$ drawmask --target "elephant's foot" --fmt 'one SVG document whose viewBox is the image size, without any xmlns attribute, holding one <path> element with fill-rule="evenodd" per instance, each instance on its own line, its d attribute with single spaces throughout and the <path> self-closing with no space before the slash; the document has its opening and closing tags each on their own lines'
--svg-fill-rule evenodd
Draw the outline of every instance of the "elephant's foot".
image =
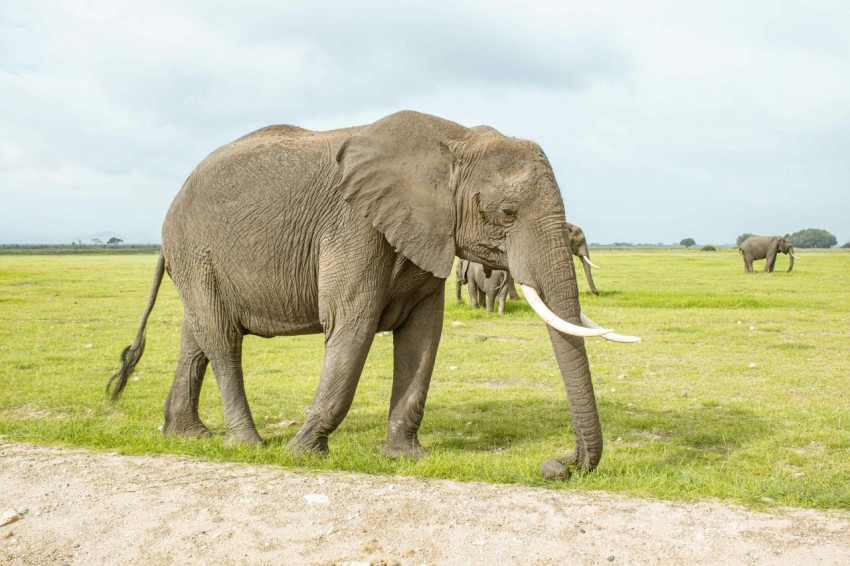
<svg viewBox="0 0 850 566">
<path fill-rule="evenodd" d="M 314 434 L 300 432 L 287 443 L 287 449 L 292 453 L 296 455 L 327 455 L 329 451 L 327 436 L 318 436 Z"/>
<path fill-rule="evenodd" d="M 184 420 L 173 419 L 167 419 L 161 429 L 164 435 L 170 435 L 188 438 L 205 438 L 213 436 L 211 432 L 199 419 Z"/>
<path fill-rule="evenodd" d="M 382 454 L 392 458 L 403 458 L 418 459 L 428 455 L 428 451 L 419 443 L 418 439 L 415 435 L 411 438 L 406 438 L 388 439 L 382 450 Z"/>
<path fill-rule="evenodd" d="M 263 442 L 257 431 L 254 427 L 244 427 L 246 428 L 234 429 L 229 429 L 226 434 L 225 441 L 225 445 L 238 445 L 243 444 L 261 446 Z"/>
</svg>

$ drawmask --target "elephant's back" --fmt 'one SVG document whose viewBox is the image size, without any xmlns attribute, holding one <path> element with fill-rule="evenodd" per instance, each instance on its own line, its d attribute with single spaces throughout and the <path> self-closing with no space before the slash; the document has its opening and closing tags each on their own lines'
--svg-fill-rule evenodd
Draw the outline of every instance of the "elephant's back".
<svg viewBox="0 0 850 566">
<path fill-rule="evenodd" d="M 217 288 L 235 309 L 254 318 L 262 317 L 299 322 L 311 321 L 317 316 L 315 295 L 318 251 L 324 234 L 338 226 L 356 224 L 353 214 L 334 188 L 339 176 L 335 155 L 342 142 L 357 130 L 338 130 L 330 132 L 314 132 L 290 126 L 274 126 L 256 131 L 214 151 L 192 173 L 171 205 L 163 227 L 163 253 L 177 286 L 189 284 L 198 277 L 198 257 L 214 272 Z"/>
<path fill-rule="evenodd" d="M 250 225 L 265 218 L 282 217 L 301 213 L 299 207 L 317 206 L 321 200 L 338 200 L 330 192 L 338 177 L 335 155 L 341 143 L 358 129 L 317 132 L 288 125 L 264 127 L 215 150 L 196 167 L 172 202 L 163 227 L 163 241 L 185 241 L 199 235 L 204 238 L 230 238 L 244 236 Z"/>
</svg>

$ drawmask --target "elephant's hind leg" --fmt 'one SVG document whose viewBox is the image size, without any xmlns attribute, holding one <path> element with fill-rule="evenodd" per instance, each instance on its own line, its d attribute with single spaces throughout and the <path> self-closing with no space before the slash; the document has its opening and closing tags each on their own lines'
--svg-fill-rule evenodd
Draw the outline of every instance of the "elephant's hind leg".
<svg viewBox="0 0 850 566">
<path fill-rule="evenodd" d="M 163 433 L 186 437 L 207 437 L 212 435 L 200 419 L 198 411 L 201 389 L 209 360 L 199 346 L 191 329 L 184 316 L 181 333 L 181 347 L 175 377 L 164 407 L 164 418 Z"/>
<path fill-rule="evenodd" d="M 230 331 L 223 342 L 214 346 L 214 353 L 210 354 L 211 365 L 217 382 L 223 404 L 224 418 L 227 430 L 227 440 L 232 443 L 261 444 L 262 441 L 256 429 L 245 392 L 242 365 L 242 336 L 234 331 Z"/>
<path fill-rule="evenodd" d="M 382 453 L 391 456 L 419 457 L 426 454 L 418 439 L 418 433 L 424 413 L 424 407 L 441 335 L 444 305 L 444 292 L 442 288 L 436 293 L 426 298 L 414 307 L 407 319 L 402 325 L 394 330 L 394 365 L 393 386 L 388 423 L 387 440 Z"/>
<path fill-rule="evenodd" d="M 184 320 L 188 320 L 192 335 L 210 363 L 219 389 L 227 432 L 227 441 L 235 443 L 258 444 L 262 442 L 253 421 L 244 386 L 242 367 L 242 333 L 237 330 L 223 304 L 210 274 L 206 281 L 201 284 L 184 290 L 181 295 L 186 313 Z"/>
<path fill-rule="evenodd" d="M 493 291 L 486 293 L 486 311 L 490 313 L 494 312 L 495 301 L 496 299 L 496 295 Z"/>
</svg>

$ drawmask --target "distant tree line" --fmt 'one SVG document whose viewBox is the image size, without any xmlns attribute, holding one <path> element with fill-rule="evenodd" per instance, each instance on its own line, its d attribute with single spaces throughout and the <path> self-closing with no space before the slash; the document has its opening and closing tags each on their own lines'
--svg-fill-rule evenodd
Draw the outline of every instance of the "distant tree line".
<svg viewBox="0 0 850 566">
<path fill-rule="evenodd" d="M 161 245 L 155 244 L 127 244 L 120 246 L 114 245 L 81 245 L 74 242 L 68 245 L 46 244 L 0 244 L 0 255 L 31 254 L 136 254 L 158 253 Z"/>
</svg>

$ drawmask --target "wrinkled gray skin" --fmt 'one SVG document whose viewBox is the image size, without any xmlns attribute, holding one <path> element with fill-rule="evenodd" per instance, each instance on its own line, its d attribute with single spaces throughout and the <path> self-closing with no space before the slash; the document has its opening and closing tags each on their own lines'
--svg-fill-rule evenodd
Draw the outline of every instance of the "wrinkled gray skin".
<svg viewBox="0 0 850 566">
<path fill-rule="evenodd" d="M 467 261 L 468 265 L 465 272 L 469 287 L 470 304 L 473 309 L 478 309 L 481 303 L 485 303 L 487 312 L 493 312 L 496 301 L 498 300 L 498 314 L 503 314 L 508 293 L 513 281 L 509 272 L 502 270 L 490 270 L 478 263 Z"/>
<path fill-rule="evenodd" d="M 568 234 L 572 253 L 580 259 L 590 289 L 597 297 L 599 293 L 595 286 L 592 276 L 591 267 L 584 258 L 589 258 L 589 253 L 587 245 L 587 241 L 582 229 L 578 226 L 567 222 Z"/>
<path fill-rule="evenodd" d="M 753 260 L 767 259 L 764 269 L 765 272 L 773 272 L 775 265 L 778 251 L 787 255 L 795 253 L 791 240 L 778 236 L 752 236 L 748 238 L 739 246 L 739 250 L 743 258 L 745 271 L 749 273 L 753 273 Z M 794 256 L 790 255 L 788 272 L 792 271 L 794 264 Z"/>
<path fill-rule="evenodd" d="M 287 126 L 267 126 L 215 151 L 195 169 L 175 199 L 164 222 L 161 254 L 151 295 L 135 342 L 122 353 L 122 368 L 109 383 L 114 399 L 119 396 L 143 350 L 144 327 L 165 269 L 178 289 L 185 313 L 176 375 L 164 407 L 164 433 L 182 436 L 207 436 L 211 433 L 198 417 L 199 396 L 207 363 L 211 364 L 220 391 L 229 440 L 248 443 L 260 443 L 245 394 L 241 358 L 243 335 L 252 334 L 265 337 L 321 333 L 325 335 L 325 357 L 318 388 L 307 418 L 287 447 L 296 453 L 328 452 L 328 438 L 348 413 L 373 338 L 378 331 L 393 331 L 394 365 L 385 454 L 416 457 L 423 452 L 418 435 L 442 327 L 445 280 L 451 272 L 455 255 L 496 269 L 509 270 L 518 282 L 534 287 L 555 314 L 576 325 L 581 324 L 576 276 L 568 243 L 563 201 L 550 164 L 537 143 L 504 136 L 490 127 L 470 128 L 433 116 L 404 110 L 364 127 L 318 132 Z M 560 461 L 586 471 L 596 468 L 602 454 L 602 435 L 583 338 L 564 335 L 547 327 L 567 392 L 577 451 Z"/>
</svg>

